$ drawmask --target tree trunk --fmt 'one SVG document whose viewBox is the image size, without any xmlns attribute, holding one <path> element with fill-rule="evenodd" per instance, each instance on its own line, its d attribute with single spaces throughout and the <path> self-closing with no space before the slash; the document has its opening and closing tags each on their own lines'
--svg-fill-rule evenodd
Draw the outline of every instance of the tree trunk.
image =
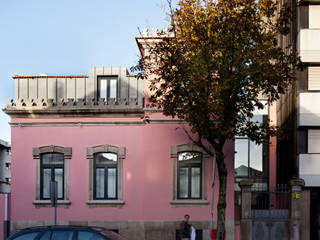
<svg viewBox="0 0 320 240">
<path fill-rule="evenodd" d="M 221 147 L 218 148 L 220 149 L 216 149 L 216 160 L 218 169 L 219 179 L 219 197 L 217 209 L 218 216 L 217 229 L 217 240 L 224 240 L 225 224 L 226 202 L 226 196 L 227 176 L 227 172 L 226 165 L 224 159 L 224 154 Z"/>
</svg>

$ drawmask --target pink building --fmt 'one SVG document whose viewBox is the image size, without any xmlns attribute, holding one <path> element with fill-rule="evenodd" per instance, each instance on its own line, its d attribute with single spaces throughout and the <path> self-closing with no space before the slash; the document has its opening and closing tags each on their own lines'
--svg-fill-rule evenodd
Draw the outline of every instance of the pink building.
<svg viewBox="0 0 320 240">
<path fill-rule="evenodd" d="M 104 227 L 115 230 L 129 239 L 176 239 L 180 221 L 187 212 L 191 217 L 191 222 L 198 231 L 199 239 L 208 239 L 210 234 L 209 228 L 213 161 L 202 149 L 191 143 L 182 128 L 180 120 L 164 117 L 161 111 L 146 107 L 148 82 L 128 74 L 125 68 L 92 68 L 87 75 L 75 76 L 51 76 L 47 75 L 27 76 L 14 75 L 15 87 L 15 99 L 7 104 L 5 111 L 11 117 L 12 141 L 12 159 L 11 206 L 10 219 L 12 232 L 25 227 L 52 224 L 54 216 L 53 209 L 50 205 L 50 180 L 58 181 L 58 205 L 57 216 L 59 224 L 74 224 Z M 227 229 L 227 239 L 235 239 L 234 198 L 234 143 L 230 142 L 225 149 L 229 173 L 228 180 L 226 225 Z M 141 39 L 137 39 L 141 51 L 144 51 Z M 215 205 L 218 198 L 218 192 L 216 188 L 214 195 Z M 145 121 L 145 116 L 149 116 L 149 121 Z"/>
</svg>

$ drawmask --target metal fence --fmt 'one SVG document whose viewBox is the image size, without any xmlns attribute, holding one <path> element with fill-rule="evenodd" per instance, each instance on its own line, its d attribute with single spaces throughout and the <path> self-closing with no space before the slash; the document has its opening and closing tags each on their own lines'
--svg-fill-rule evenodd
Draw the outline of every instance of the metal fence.
<svg viewBox="0 0 320 240">
<path fill-rule="evenodd" d="M 252 240 L 272 240 L 276 239 L 287 240 L 289 239 L 289 226 L 290 200 L 290 187 L 287 185 L 277 185 L 275 189 L 272 189 L 268 191 L 264 189 L 254 188 L 252 190 L 252 203 L 251 207 L 252 223 L 253 228 L 252 231 Z"/>
<path fill-rule="evenodd" d="M 267 191 L 264 189 L 260 189 L 259 186 L 253 186 L 252 191 L 252 209 L 289 209 L 290 207 L 290 187 L 287 185 L 280 184 L 276 186 L 276 188 L 272 191 Z"/>
</svg>

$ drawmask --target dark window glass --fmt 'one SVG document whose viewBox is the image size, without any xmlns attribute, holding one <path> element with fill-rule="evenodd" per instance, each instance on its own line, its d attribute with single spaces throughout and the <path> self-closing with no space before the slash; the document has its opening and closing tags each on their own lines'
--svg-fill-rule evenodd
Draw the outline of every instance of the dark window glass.
<svg viewBox="0 0 320 240">
<path fill-rule="evenodd" d="M 117 155 L 113 153 L 95 153 L 94 156 L 94 186 L 94 199 L 117 199 Z"/>
<path fill-rule="evenodd" d="M 40 238 L 40 240 L 50 240 L 50 237 L 51 231 L 48 231 L 44 233 Z"/>
<path fill-rule="evenodd" d="M 52 233 L 51 240 L 72 240 L 73 238 L 73 231 L 69 231 L 65 230 L 67 231 L 53 231 Z"/>
<path fill-rule="evenodd" d="M 29 233 L 18 236 L 19 237 L 14 238 L 14 240 L 34 240 L 39 233 L 40 232 L 31 232 L 33 233 Z"/>
<path fill-rule="evenodd" d="M 93 232 L 83 231 L 79 231 L 78 234 L 78 236 L 77 240 L 92 240 L 90 239 L 95 240 L 105 240 L 107 239 L 102 236 L 98 234 Z"/>
<path fill-rule="evenodd" d="M 107 99 L 112 98 L 116 99 L 117 97 L 117 76 L 113 76 L 115 77 L 99 77 L 98 80 L 98 98 L 102 98 Z"/>
<path fill-rule="evenodd" d="M 46 154 L 41 154 L 40 161 L 40 175 L 41 173 L 40 189 L 41 199 L 45 200 L 46 199 L 50 199 L 50 182 L 52 181 L 56 181 L 58 186 L 58 199 L 63 199 L 64 197 L 64 155 L 59 153 L 44 153 Z"/>
<path fill-rule="evenodd" d="M 195 152 L 183 152 L 178 154 L 178 199 L 201 199 L 202 173 L 202 154 Z"/>
</svg>

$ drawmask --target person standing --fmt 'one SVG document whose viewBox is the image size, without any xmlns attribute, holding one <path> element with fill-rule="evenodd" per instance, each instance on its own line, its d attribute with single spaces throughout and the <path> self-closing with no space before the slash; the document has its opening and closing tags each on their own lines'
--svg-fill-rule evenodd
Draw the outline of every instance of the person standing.
<svg viewBox="0 0 320 240">
<path fill-rule="evenodd" d="M 184 215 L 184 219 L 180 224 L 180 239 L 183 240 L 190 240 L 190 236 L 191 236 L 190 232 L 191 228 L 190 230 L 191 225 L 189 223 L 190 216 L 187 214 Z"/>
</svg>

